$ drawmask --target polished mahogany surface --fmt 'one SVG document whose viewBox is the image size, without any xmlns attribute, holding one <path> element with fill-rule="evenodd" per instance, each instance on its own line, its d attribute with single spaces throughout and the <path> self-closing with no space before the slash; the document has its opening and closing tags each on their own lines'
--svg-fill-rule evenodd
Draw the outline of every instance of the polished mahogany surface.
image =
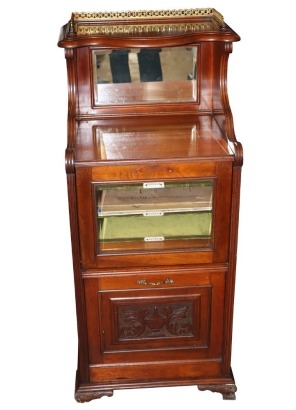
<svg viewBox="0 0 296 410">
<path fill-rule="evenodd" d="M 79 124 L 77 134 L 77 142 L 76 159 L 77 163 L 109 161 L 121 161 L 130 160 L 137 161 L 157 159 L 161 160 L 174 158 L 183 160 L 197 158 L 233 157 L 234 153 L 218 125 L 214 116 L 184 117 L 180 119 L 164 118 L 140 118 L 113 120 L 97 120 Z"/>
<path fill-rule="evenodd" d="M 58 46 L 65 49 L 68 79 L 68 108 L 66 162 L 78 333 L 78 364 L 75 392 L 76 401 L 83 402 L 113 394 L 113 390 L 125 388 L 195 385 L 201 390 L 220 392 L 224 399 L 235 399 L 236 386 L 231 368 L 231 349 L 241 171 L 243 160 L 242 146 L 236 139 L 227 90 L 227 68 L 233 42 L 241 39 L 225 22 L 223 16 L 213 8 L 202 9 L 116 12 L 75 12 L 61 30 Z M 154 189 L 147 195 L 145 189 Z"/>
</svg>

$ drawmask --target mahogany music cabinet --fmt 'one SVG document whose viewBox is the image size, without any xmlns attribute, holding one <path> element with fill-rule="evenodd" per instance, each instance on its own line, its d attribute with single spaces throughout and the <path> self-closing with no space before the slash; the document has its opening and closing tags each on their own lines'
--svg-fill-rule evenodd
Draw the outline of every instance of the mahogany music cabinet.
<svg viewBox="0 0 296 410">
<path fill-rule="evenodd" d="M 213 8 L 201 9 L 153 11 L 73 13 L 71 19 L 62 29 L 58 45 L 65 49 L 68 75 L 68 142 L 66 150 L 66 163 L 78 326 L 78 363 L 75 397 L 80 403 L 111 394 L 116 389 L 161 386 L 197 385 L 199 389 L 220 392 L 224 399 L 235 399 L 236 388 L 230 365 L 238 225 L 240 178 L 243 159 L 241 144 L 236 140 L 227 91 L 227 65 L 233 42 L 240 38 L 225 22 L 221 14 Z"/>
</svg>

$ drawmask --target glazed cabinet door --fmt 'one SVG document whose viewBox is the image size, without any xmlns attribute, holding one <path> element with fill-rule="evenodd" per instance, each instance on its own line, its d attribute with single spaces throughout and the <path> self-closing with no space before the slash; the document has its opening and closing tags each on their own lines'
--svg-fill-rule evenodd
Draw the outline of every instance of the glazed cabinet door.
<svg viewBox="0 0 296 410">
<path fill-rule="evenodd" d="M 143 369 L 140 378 L 147 378 L 162 374 L 167 378 L 176 378 L 182 369 L 184 377 L 206 375 L 217 375 L 221 371 L 224 291 L 226 270 L 200 270 L 144 272 L 135 271 L 131 274 L 121 272 L 120 274 L 102 274 L 98 277 L 85 279 L 91 380 L 98 381 L 102 376 L 103 380 L 134 377 Z M 156 369 L 155 362 L 163 369 Z M 173 364 L 178 359 L 178 366 Z"/>
<path fill-rule="evenodd" d="M 76 170 L 81 257 L 82 268 L 105 268 L 127 266 L 147 266 L 226 262 L 228 253 L 232 165 L 232 161 L 209 162 L 176 164 L 119 165 L 95 167 L 81 167 Z"/>
</svg>

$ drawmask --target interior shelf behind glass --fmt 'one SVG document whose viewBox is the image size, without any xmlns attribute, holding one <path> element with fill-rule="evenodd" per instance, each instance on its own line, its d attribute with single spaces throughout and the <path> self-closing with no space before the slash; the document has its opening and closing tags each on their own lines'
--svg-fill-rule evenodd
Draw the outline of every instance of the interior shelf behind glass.
<svg viewBox="0 0 296 410">
<path fill-rule="evenodd" d="M 96 185 L 97 215 L 97 230 L 99 251 L 125 250 L 167 249 L 185 248 L 189 246 L 200 247 L 210 247 L 212 232 L 212 214 L 213 180 L 208 180 L 177 183 L 156 182 L 140 184 L 126 184 Z"/>
</svg>

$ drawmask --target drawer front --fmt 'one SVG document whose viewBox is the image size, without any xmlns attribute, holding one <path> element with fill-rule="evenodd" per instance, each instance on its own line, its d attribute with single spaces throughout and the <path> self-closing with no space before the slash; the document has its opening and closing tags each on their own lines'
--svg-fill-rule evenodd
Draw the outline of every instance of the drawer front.
<svg viewBox="0 0 296 410">
<path fill-rule="evenodd" d="M 162 272 L 133 273 L 132 275 L 101 274 L 98 278 L 85 278 L 88 332 L 90 350 L 89 354 L 91 365 L 146 362 L 184 360 L 190 360 L 221 359 L 222 350 L 223 311 L 225 271 L 221 270 L 206 271 Z"/>
</svg>

